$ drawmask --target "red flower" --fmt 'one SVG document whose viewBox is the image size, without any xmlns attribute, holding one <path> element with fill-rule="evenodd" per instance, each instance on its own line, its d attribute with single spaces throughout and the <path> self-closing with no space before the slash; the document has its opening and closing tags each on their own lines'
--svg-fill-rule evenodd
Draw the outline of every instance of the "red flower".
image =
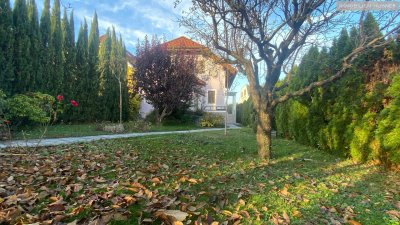
<svg viewBox="0 0 400 225">
<path fill-rule="evenodd" d="M 64 96 L 62 95 L 57 95 L 57 97 L 56 97 L 59 102 L 61 102 L 64 98 Z"/>
<path fill-rule="evenodd" d="M 72 106 L 74 107 L 78 107 L 78 103 L 74 100 L 72 100 L 70 101 Z"/>
</svg>

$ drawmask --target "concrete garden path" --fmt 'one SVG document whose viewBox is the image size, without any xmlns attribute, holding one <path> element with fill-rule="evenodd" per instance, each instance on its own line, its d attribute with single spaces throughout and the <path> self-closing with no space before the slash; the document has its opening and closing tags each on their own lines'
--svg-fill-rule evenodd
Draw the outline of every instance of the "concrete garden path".
<svg viewBox="0 0 400 225">
<path fill-rule="evenodd" d="M 11 147 L 37 147 L 50 146 L 63 145 L 77 143 L 97 141 L 99 140 L 116 139 L 146 136 L 155 135 L 178 134 L 196 133 L 200 132 L 215 131 L 221 131 L 225 128 L 211 128 L 209 129 L 186 130 L 184 131 L 168 131 L 156 132 L 134 133 L 117 134 L 105 135 L 89 136 L 77 137 L 55 138 L 47 139 L 38 139 L 24 140 L 8 141 L 0 142 L 0 149 Z M 237 129 L 241 127 L 235 125 L 231 125 L 228 129 Z"/>
</svg>

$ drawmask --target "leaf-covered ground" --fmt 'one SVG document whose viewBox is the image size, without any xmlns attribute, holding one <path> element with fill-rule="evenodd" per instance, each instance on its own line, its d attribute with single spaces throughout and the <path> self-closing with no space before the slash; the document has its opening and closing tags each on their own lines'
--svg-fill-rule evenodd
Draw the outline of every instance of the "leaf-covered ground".
<svg viewBox="0 0 400 225">
<path fill-rule="evenodd" d="M 157 136 L 95 142 L 95 143 L 36 149 L 8 149 L 0 151 L 0 224 L 107 224 L 290 224 L 391 224 L 399 224 L 400 208 L 400 175 L 393 172 L 385 172 L 373 165 L 356 165 L 351 162 L 308 147 L 302 146 L 291 141 L 277 139 L 273 141 L 274 159 L 270 165 L 265 165 L 256 161 L 257 154 L 254 134 L 248 128 L 239 130 L 230 130 L 226 137 L 220 132 Z"/>
</svg>

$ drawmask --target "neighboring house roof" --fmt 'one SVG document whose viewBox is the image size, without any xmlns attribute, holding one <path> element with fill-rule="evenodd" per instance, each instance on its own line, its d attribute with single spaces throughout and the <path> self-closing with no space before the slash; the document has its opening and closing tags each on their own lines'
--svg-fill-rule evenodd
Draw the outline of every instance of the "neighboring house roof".
<svg viewBox="0 0 400 225">
<path fill-rule="evenodd" d="M 136 58 L 133 54 L 126 50 L 126 57 L 128 61 L 132 66 L 135 65 L 136 61 Z"/>
<path fill-rule="evenodd" d="M 228 72 L 230 76 L 228 81 L 229 87 L 231 86 L 235 77 L 237 73 L 237 70 L 231 65 L 227 63 L 224 63 L 222 58 L 211 52 L 211 50 L 205 46 L 198 43 L 186 37 L 182 36 L 180 37 L 164 43 L 162 45 L 166 47 L 168 49 L 179 49 L 188 50 L 196 54 L 202 54 L 206 56 L 211 58 L 219 64 L 221 64 Z"/>
<path fill-rule="evenodd" d="M 183 36 L 180 37 L 167 42 L 163 43 L 163 45 L 170 49 L 176 48 L 187 49 L 207 49 L 206 47 L 194 41 Z"/>
<path fill-rule="evenodd" d="M 132 65 L 134 65 L 136 61 L 136 57 L 131 53 L 127 50 L 126 51 L 126 58 L 128 62 Z M 106 35 L 103 35 L 99 37 L 99 43 L 101 43 L 105 41 L 107 37 Z"/>
</svg>

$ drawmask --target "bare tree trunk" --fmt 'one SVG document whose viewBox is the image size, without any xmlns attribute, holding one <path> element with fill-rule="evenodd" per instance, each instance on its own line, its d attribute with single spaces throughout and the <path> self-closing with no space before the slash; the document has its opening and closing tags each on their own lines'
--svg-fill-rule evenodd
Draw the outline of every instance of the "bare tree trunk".
<svg viewBox="0 0 400 225">
<path fill-rule="evenodd" d="M 171 113 L 167 113 L 167 108 L 164 108 L 160 114 L 159 110 L 158 108 L 156 113 L 157 115 L 157 124 L 160 125 L 162 121 L 166 116 L 170 114 Z"/>
<path fill-rule="evenodd" d="M 256 137 L 258 145 L 258 154 L 260 159 L 269 162 L 269 161 L 271 157 L 271 141 L 272 119 L 272 110 L 264 109 L 260 110 L 259 110 L 258 114 L 257 127 Z"/>
</svg>

